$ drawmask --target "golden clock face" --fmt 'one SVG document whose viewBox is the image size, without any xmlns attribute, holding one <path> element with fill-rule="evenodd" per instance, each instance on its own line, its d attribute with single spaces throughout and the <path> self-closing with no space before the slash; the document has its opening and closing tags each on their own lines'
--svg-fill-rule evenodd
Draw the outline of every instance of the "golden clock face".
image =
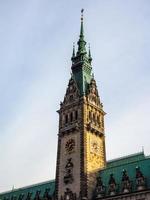
<svg viewBox="0 0 150 200">
<path fill-rule="evenodd" d="M 66 143 L 65 148 L 67 153 L 72 153 L 75 147 L 75 140 L 71 138 L 72 139 L 69 139 Z"/>
</svg>

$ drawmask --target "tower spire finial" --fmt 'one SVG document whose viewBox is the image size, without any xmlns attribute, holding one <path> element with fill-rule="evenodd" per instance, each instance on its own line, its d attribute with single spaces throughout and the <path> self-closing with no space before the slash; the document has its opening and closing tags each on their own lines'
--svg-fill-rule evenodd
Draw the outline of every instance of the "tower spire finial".
<svg viewBox="0 0 150 200">
<path fill-rule="evenodd" d="M 85 49 L 86 42 L 84 40 L 84 35 L 83 20 L 83 15 L 84 9 L 81 9 L 81 23 L 80 34 L 78 44 L 78 52 L 77 53 L 78 55 L 84 53 L 82 54 L 86 54 L 86 47 Z"/>
<path fill-rule="evenodd" d="M 83 37 L 84 39 L 84 35 L 83 24 L 83 15 L 84 9 L 82 7 L 81 12 L 81 25 L 80 34 L 80 38 Z"/>
<path fill-rule="evenodd" d="M 81 12 L 81 21 L 83 21 L 83 15 L 84 9 L 82 7 Z"/>
</svg>

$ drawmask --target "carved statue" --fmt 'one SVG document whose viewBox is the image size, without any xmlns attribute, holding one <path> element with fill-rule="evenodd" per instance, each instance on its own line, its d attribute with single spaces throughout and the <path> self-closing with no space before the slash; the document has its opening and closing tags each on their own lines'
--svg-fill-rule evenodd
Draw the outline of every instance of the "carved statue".
<svg viewBox="0 0 150 200">
<path fill-rule="evenodd" d="M 143 175 L 139 167 L 136 167 L 136 184 L 137 190 L 140 190 L 145 189 L 146 183 L 145 177 Z"/>
<path fill-rule="evenodd" d="M 73 181 L 73 167 L 72 158 L 69 158 L 67 161 L 67 163 L 65 167 L 65 171 L 64 182 L 66 184 L 72 183 Z"/>
<path fill-rule="evenodd" d="M 131 190 L 131 182 L 128 175 L 127 174 L 126 170 L 123 170 L 122 181 L 122 192 L 125 193 L 132 191 Z"/>
<path fill-rule="evenodd" d="M 109 183 L 109 190 L 108 191 L 110 195 L 115 195 L 116 193 L 116 182 L 113 176 L 113 174 L 110 174 L 110 177 L 108 185 Z"/>
</svg>

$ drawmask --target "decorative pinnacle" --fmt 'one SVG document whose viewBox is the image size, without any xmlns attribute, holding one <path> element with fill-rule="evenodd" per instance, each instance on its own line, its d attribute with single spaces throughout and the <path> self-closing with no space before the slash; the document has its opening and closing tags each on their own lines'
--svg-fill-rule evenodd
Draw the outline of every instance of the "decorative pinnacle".
<svg viewBox="0 0 150 200">
<path fill-rule="evenodd" d="M 75 56 L 75 43 L 73 43 L 73 49 L 71 61 L 72 59 L 72 62 Z"/>
<path fill-rule="evenodd" d="M 90 42 L 89 44 L 89 54 L 88 55 L 90 63 L 91 63 L 92 60 L 90 47 Z"/>
<path fill-rule="evenodd" d="M 73 52 L 72 57 L 75 57 L 75 43 L 73 43 Z"/>
</svg>

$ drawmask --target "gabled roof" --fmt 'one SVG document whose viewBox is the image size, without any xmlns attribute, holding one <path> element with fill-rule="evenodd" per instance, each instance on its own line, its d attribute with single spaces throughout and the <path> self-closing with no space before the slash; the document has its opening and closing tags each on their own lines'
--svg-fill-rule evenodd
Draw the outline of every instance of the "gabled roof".
<svg viewBox="0 0 150 200">
<path fill-rule="evenodd" d="M 43 197 L 44 196 L 46 191 L 47 191 L 47 194 L 52 197 L 54 195 L 55 187 L 55 181 L 53 180 L 49 181 L 48 181 L 32 185 L 16 189 L 14 189 L 10 191 L 5 192 L 0 194 L 0 200 L 2 199 L 2 200 L 6 199 L 5 200 L 9 199 L 13 200 L 18 199 L 22 200 L 23 199 L 27 199 L 28 195 L 31 195 L 31 199 L 34 199 L 35 198 L 37 193 L 39 194 L 39 197 Z"/>
</svg>

